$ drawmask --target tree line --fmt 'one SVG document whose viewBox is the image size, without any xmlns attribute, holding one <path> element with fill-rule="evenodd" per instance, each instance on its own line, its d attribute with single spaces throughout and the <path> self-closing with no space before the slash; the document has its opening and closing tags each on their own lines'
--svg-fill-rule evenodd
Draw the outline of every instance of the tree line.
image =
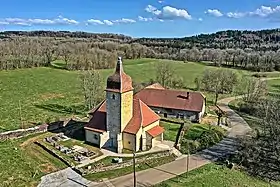
<svg viewBox="0 0 280 187">
<path fill-rule="evenodd" d="M 280 36 L 280 31 L 276 29 L 275 30 L 253 31 L 226 31 L 218 32 L 213 34 L 193 36 L 194 37 L 168 39 L 160 38 L 156 39 L 150 38 L 146 38 L 134 39 L 123 35 L 105 34 L 96 34 L 81 32 L 55 31 L 34 31 L 30 32 L 20 31 L 6 31 L 0 33 L 1 38 L 0 41 L 1 69 L 12 69 L 26 67 L 49 66 L 52 60 L 62 60 L 66 62 L 66 68 L 70 70 L 79 69 L 92 69 L 109 68 L 113 67 L 116 56 L 121 56 L 126 59 L 147 58 L 167 59 L 184 61 L 205 62 L 214 66 L 224 66 L 236 68 L 246 69 L 254 71 L 269 71 L 280 70 L 280 53 L 278 40 Z"/>
</svg>

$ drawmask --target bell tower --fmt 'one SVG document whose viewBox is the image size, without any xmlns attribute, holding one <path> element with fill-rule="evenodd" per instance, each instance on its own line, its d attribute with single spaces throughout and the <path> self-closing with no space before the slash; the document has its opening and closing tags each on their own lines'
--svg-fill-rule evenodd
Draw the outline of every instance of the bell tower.
<svg viewBox="0 0 280 187">
<path fill-rule="evenodd" d="M 106 94 L 106 105 L 107 117 L 106 115 L 107 123 L 107 130 L 109 133 L 110 143 L 112 147 L 117 148 L 117 152 L 121 152 L 122 148 L 122 133 L 124 129 L 132 117 L 133 113 L 133 92 L 132 81 L 131 77 L 126 74 L 123 70 L 121 57 L 119 57 L 117 62 L 116 69 L 114 74 L 108 77 L 107 81 Z"/>
</svg>

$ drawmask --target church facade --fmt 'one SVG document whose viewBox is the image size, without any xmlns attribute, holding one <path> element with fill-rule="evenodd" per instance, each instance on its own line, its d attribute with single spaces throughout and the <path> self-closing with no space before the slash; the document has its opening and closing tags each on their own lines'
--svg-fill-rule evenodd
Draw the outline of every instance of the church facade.
<svg viewBox="0 0 280 187">
<path fill-rule="evenodd" d="M 120 59 L 119 57 L 116 68 L 115 73 L 107 78 L 106 95 L 106 99 L 102 102 L 94 109 L 90 113 L 92 117 L 89 122 L 85 127 L 85 133 L 86 141 L 94 144 L 101 148 L 108 148 L 113 149 L 120 154 L 125 149 L 136 151 L 140 150 L 144 151 L 153 147 L 158 142 L 163 141 L 163 135 L 164 129 L 159 125 L 160 117 L 140 99 L 135 97 L 133 93 L 132 80 L 123 70 L 121 57 Z"/>
</svg>

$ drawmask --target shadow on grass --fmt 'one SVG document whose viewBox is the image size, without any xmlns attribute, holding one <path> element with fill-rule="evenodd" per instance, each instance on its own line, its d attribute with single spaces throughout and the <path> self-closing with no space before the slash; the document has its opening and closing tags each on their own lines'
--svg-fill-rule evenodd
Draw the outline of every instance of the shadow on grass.
<svg viewBox="0 0 280 187">
<path fill-rule="evenodd" d="M 51 123 L 49 127 L 48 131 L 54 133 L 64 133 L 67 137 L 81 141 L 85 141 L 85 134 L 84 127 L 86 124 L 85 122 L 81 122 L 73 120 L 70 120 L 66 125 L 62 125 L 65 123 L 63 121 L 59 121 Z M 56 128 L 52 129 L 50 128 L 54 126 L 56 126 Z"/>
<path fill-rule="evenodd" d="M 81 115 L 85 114 L 85 109 L 83 105 L 79 105 L 65 106 L 57 104 L 44 104 L 40 105 L 34 105 L 38 108 L 46 110 L 53 112 L 64 114 L 68 114 Z"/>
</svg>

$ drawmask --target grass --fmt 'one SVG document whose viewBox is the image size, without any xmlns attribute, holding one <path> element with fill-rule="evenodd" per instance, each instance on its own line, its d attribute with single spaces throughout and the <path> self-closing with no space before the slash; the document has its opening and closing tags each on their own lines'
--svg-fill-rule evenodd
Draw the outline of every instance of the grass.
<svg viewBox="0 0 280 187">
<path fill-rule="evenodd" d="M 42 149 L 38 146 L 33 143 L 37 138 L 38 134 L 37 136 L 31 136 L 17 140 L 9 140 L 4 142 L 0 142 L 0 169 L 0 179 L 1 183 L 0 186 L 9 186 L 13 187 L 26 186 L 37 186 L 38 183 L 43 175 L 65 168 L 67 166 L 59 160 L 55 158 Z M 46 134 L 43 134 L 38 137 L 46 136 Z"/>
<path fill-rule="evenodd" d="M 164 127 L 165 131 L 163 136 L 164 140 L 168 140 L 173 141 L 175 142 L 178 131 L 180 129 L 180 125 L 178 124 L 170 123 L 161 121 L 160 124 L 160 126 Z"/>
<path fill-rule="evenodd" d="M 231 170 L 221 165 L 217 165 L 212 163 L 195 170 L 190 171 L 189 173 L 185 173 L 177 177 L 168 180 L 155 186 L 156 187 L 183 187 L 187 186 L 194 187 L 236 187 L 249 187 L 247 186 L 261 187 L 280 186 L 279 182 L 270 184 L 269 183 L 256 178 L 252 177 L 241 171 L 235 169 Z"/>
<path fill-rule="evenodd" d="M 87 111 L 83 106 L 83 98 L 82 89 L 80 88 L 79 71 L 68 71 L 63 69 L 63 63 L 59 61 L 54 62 L 55 68 L 50 67 L 46 67 L 27 69 L 22 69 L 0 72 L 0 91 L 1 95 L 0 100 L 0 132 L 4 131 L 17 129 L 21 127 L 25 128 L 36 125 L 38 123 L 42 123 L 50 119 L 53 121 L 58 118 L 69 117 L 75 115 L 82 117 L 86 115 Z M 162 61 L 166 61 L 168 60 L 145 59 L 139 59 L 137 60 L 124 60 L 124 68 L 127 74 L 129 74 L 135 82 L 145 82 L 155 78 L 155 74 L 156 70 L 154 65 Z M 202 72 L 207 68 L 217 68 L 198 63 L 186 63 L 175 61 L 169 61 L 175 69 L 177 75 L 183 77 L 185 88 L 194 89 L 194 80 L 197 76 L 201 76 Z M 100 71 L 105 81 L 107 76 L 111 74 L 115 70 L 109 69 Z M 208 103 L 212 103 L 214 96 L 213 94 L 206 94 Z M 234 70 L 234 71 L 246 74 L 247 71 Z"/>
<path fill-rule="evenodd" d="M 225 132 L 225 130 L 220 127 L 206 124 L 192 124 L 190 128 L 185 135 L 185 139 L 186 138 L 190 140 L 195 140 L 200 137 L 201 137 L 202 133 L 209 130 L 210 128 L 220 132 L 224 134 Z M 180 125 L 178 124 L 170 123 L 161 121 L 160 125 L 165 129 L 164 135 L 164 139 L 172 141 L 175 141 L 176 139 L 177 134 L 180 127 Z"/>
<path fill-rule="evenodd" d="M 98 181 L 104 178 L 106 178 L 110 179 L 129 174 L 133 172 L 133 166 L 129 166 L 123 168 L 107 171 L 90 174 L 83 176 L 87 179 L 93 181 Z M 168 163 L 174 160 L 175 159 L 173 155 L 169 155 L 171 156 L 160 157 L 162 158 L 156 158 L 151 160 L 147 160 L 144 164 L 143 162 L 139 163 L 138 164 L 136 160 L 136 171 L 139 171 L 155 167 Z M 112 157 L 108 157 L 108 158 L 103 159 L 102 163 L 103 163 L 108 166 L 109 165 L 110 165 Z M 125 158 L 127 160 L 132 158 Z M 143 157 L 145 156 L 140 156 Z"/>
</svg>

